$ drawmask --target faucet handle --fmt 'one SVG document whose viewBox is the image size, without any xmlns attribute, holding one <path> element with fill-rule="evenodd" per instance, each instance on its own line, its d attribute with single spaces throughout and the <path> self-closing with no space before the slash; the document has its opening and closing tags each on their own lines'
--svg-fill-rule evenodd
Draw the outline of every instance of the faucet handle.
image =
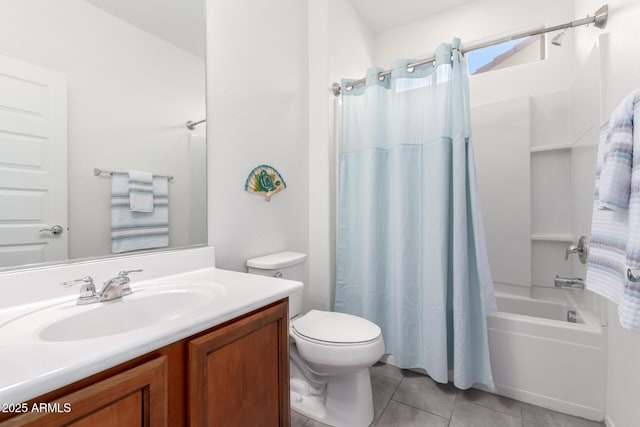
<svg viewBox="0 0 640 427">
<path fill-rule="evenodd" d="M 119 272 L 118 277 L 122 279 L 123 279 L 122 294 L 122 296 L 128 295 L 132 293 L 132 291 L 129 284 L 130 280 L 128 276 L 131 273 L 138 273 L 143 271 L 143 269 L 136 269 L 132 270 L 124 270 Z"/>
<path fill-rule="evenodd" d="M 566 249 L 565 254 L 565 261 L 567 261 L 570 254 L 577 253 L 580 261 L 582 264 L 586 264 L 587 260 L 588 260 L 589 244 L 588 238 L 585 236 L 580 236 L 579 240 L 577 244 L 572 244 Z"/>
<path fill-rule="evenodd" d="M 60 286 L 65 287 L 70 287 L 79 284 L 84 284 L 86 285 L 93 284 L 93 278 L 89 276 L 85 276 L 87 277 L 72 280 L 60 283 Z"/>
<path fill-rule="evenodd" d="M 565 252 L 565 256 L 564 260 L 567 261 L 570 254 L 575 253 L 577 253 L 579 249 L 578 250 L 578 245 L 574 244 L 570 244 L 572 245 L 568 246 Z"/>
<path fill-rule="evenodd" d="M 119 272 L 118 276 L 121 277 L 126 277 L 131 273 L 136 273 L 143 272 L 143 269 L 133 269 L 135 270 L 121 271 Z"/>
<path fill-rule="evenodd" d="M 77 302 L 78 305 L 88 304 L 97 301 L 97 297 L 95 285 L 92 277 L 88 276 L 80 279 L 76 279 L 60 283 L 61 286 L 65 287 L 69 287 L 73 286 L 77 284 L 82 284 Z"/>
</svg>

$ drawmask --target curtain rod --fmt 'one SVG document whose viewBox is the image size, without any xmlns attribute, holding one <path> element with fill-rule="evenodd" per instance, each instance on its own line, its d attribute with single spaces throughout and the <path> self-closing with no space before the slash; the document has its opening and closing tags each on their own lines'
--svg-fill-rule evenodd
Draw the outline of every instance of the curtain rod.
<svg viewBox="0 0 640 427">
<path fill-rule="evenodd" d="M 588 16 L 585 18 L 572 21 L 558 25 L 514 34 L 479 43 L 462 49 L 461 52 L 465 54 L 472 51 L 514 40 L 525 37 L 537 35 L 569 28 L 592 24 L 601 29 L 605 28 L 608 18 L 608 5 L 606 4 L 597 10 L 593 16 Z M 407 65 L 408 69 L 431 63 L 435 61 L 435 57 L 430 57 Z M 362 84 L 366 82 L 366 78 L 353 81 L 344 87 L 348 92 L 355 86 Z M 332 86 L 333 93 L 336 97 L 341 95 L 342 86 L 335 81 Z M 392 70 L 390 69 L 379 73 L 377 77 L 381 78 L 391 74 Z"/>
</svg>

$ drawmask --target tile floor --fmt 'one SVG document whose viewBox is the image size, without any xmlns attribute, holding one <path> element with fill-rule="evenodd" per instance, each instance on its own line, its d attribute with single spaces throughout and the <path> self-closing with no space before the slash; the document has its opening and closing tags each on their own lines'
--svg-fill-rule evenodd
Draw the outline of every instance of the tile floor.
<svg viewBox="0 0 640 427">
<path fill-rule="evenodd" d="M 428 377 L 411 371 L 401 370 L 391 365 L 379 363 L 371 368 L 371 377 L 375 414 L 372 426 L 383 427 L 530 427 L 601 427 L 605 424 L 574 417 L 480 391 L 471 389 L 466 391 L 458 390 L 450 384 L 443 385 L 436 383 Z M 292 411 L 291 427 L 320 427 L 326 426 Z"/>
</svg>

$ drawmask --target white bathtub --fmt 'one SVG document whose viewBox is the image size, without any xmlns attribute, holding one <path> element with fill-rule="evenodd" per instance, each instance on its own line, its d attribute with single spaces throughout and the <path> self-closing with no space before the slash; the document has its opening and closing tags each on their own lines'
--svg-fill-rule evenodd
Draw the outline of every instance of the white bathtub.
<svg viewBox="0 0 640 427">
<path fill-rule="evenodd" d="M 498 301 L 498 312 L 489 314 L 487 320 L 492 368 L 498 394 L 558 411 L 594 420 L 603 420 L 606 382 L 605 338 L 598 318 L 577 304 L 571 291 L 550 290 L 553 298 L 534 298 L 506 293 L 496 293 Z M 566 320 L 568 310 L 576 311 L 578 323 L 570 323 Z"/>
</svg>

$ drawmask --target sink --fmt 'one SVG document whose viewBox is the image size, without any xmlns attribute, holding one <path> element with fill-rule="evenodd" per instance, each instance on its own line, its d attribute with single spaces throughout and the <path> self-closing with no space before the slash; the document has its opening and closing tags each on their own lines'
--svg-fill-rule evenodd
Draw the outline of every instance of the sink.
<svg viewBox="0 0 640 427">
<path fill-rule="evenodd" d="M 225 289 L 220 285 L 209 283 L 181 283 L 177 284 L 149 286 L 145 288 L 133 289 L 133 293 L 117 300 L 79 306 L 73 301 L 39 310 L 15 320 L 11 326 L 19 328 L 24 321 L 36 330 L 38 340 L 50 342 L 64 342 L 85 340 L 125 333 L 175 320 L 207 309 L 216 297 L 225 293 Z"/>
</svg>

